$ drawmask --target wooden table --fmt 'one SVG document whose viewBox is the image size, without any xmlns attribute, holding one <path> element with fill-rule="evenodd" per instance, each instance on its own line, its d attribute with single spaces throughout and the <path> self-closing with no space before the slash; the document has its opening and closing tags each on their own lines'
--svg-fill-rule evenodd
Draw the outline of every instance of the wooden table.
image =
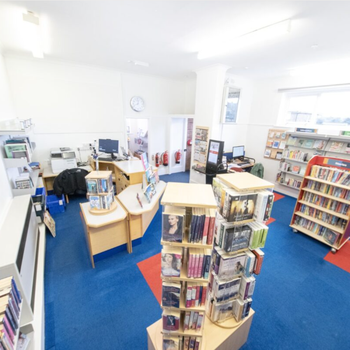
<svg viewBox="0 0 350 350">
<path fill-rule="evenodd" d="M 156 186 L 156 195 L 152 198 L 151 203 L 148 203 L 142 189 L 142 184 L 130 185 L 119 194 L 117 196 L 118 200 L 121 202 L 125 209 L 128 214 L 129 228 L 130 232 L 130 236 L 131 241 L 142 237 L 147 229 L 153 218 L 159 208 L 159 200 L 164 191 L 166 187 L 166 183 L 164 181 L 160 181 Z M 141 207 L 136 197 L 137 193 L 139 194 L 143 207 Z"/>
<path fill-rule="evenodd" d="M 83 224 L 91 260 L 92 267 L 95 268 L 94 260 L 93 256 L 100 253 L 111 249 L 126 243 L 128 252 L 132 252 L 130 237 L 130 232 L 128 226 L 127 213 L 118 200 L 117 200 L 117 209 L 106 214 L 98 215 L 91 214 L 89 210 L 90 206 L 90 202 L 80 203 L 81 210 L 80 214 Z"/>
<path fill-rule="evenodd" d="M 219 324 L 220 326 L 212 323 L 208 317 L 205 318 L 201 348 L 201 350 L 238 350 L 244 345 L 247 340 L 249 333 L 254 313 L 255 313 L 253 309 L 251 309 L 248 316 L 242 321 L 238 323 L 232 318 Z M 156 322 L 147 328 L 148 342 L 148 350 L 162 350 L 162 318 Z M 221 328 L 226 327 L 228 328 Z"/>
</svg>

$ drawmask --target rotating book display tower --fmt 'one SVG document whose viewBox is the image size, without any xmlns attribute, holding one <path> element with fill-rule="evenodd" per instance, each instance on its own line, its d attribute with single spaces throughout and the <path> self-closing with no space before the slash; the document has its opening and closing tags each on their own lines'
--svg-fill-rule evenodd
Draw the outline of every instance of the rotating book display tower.
<svg viewBox="0 0 350 350">
<path fill-rule="evenodd" d="M 85 178 L 87 190 L 87 196 L 89 200 L 90 204 L 89 210 L 91 214 L 100 215 L 106 214 L 116 209 L 117 205 L 114 196 L 114 190 L 112 178 L 112 171 L 91 171 Z"/>
<path fill-rule="evenodd" d="M 161 243 L 163 247 L 161 255 L 162 299 L 162 305 L 163 311 L 162 315 L 161 328 L 163 348 L 172 346 L 176 349 L 204 349 L 203 342 L 203 330 L 205 326 L 205 304 L 211 255 L 216 204 L 211 185 L 168 183 L 161 203 L 163 207 L 162 220 L 162 238 Z"/>
<path fill-rule="evenodd" d="M 273 184 L 248 173 L 220 174 L 213 180 L 213 188 L 218 207 L 215 223 L 215 233 L 211 267 L 209 277 L 209 288 L 206 309 L 207 315 L 213 323 L 221 323 L 233 327 L 237 326 L 232 319 L 233 317 L 238 324 L 250 315 L 253 294 L 255 286 L 255 276 L 260 273 L 264 254 L 262 249 L 265 245 L 268 229 L 265 223 L 270 217 L 274 197 L 272 192 Z"/>
</svg>

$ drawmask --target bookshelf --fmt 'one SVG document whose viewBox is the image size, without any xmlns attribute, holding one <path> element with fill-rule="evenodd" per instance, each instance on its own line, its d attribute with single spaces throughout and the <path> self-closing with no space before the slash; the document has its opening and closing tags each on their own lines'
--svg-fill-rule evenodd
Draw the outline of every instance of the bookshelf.
<svg viewBox="0 0 350 350">
<path fill-rule="evenodd" d="M 195 126 L 193 152 L 192 165 L 190 171 L 190 182 L 192 183 L 205 184 L 206 180 L 205 179 L 205 173 L 207 158 L 209 138 L 209 127 L 201 126 Z"/>
<path fill-rule="evenodd" d="M 331 251 L 335 253 L 344 245 L 349 238 L 350 234 L 349 217 L 350 219 L 350 163 L 348 160 L 323 156 L 314 156 L 308 163 L 306 168 L 290 225 L 294 232 L 301 232 L 331 247 Z"/>
<path fill-rule="evenodd" d="M 207 317 L 214 323 L 224 325 L 230 322 L 235 322 L 239 323 L 250 317 L 251 312 L 252 297 L 255 287 L 256 277 L 260 272 L 264 254 L 260 248 L 264 248 L 268 230 L 265 223 L 270 217 L 274 197 L 272 192 L 273 184 L 248 173 L 219 174 L 213 181 L 213 189 L 218 206 L 215 225 L 215 234 L 213 254 L 213 259 L 209 275 L 209 291 L 206 309 Z M 229 314 L 226 310 L 232 310 Z"/>
<path fill-rule="evenodd" d="M 350 137 L 343 135 L 333 135 L 299 132 L 287 132 L 287 140 L 278 172 L 276 176 L 276 183 L 299 191 L 301 183 L 300 178 L 304 176 L 305 170 L 309 160 L 315 155 L 331 157 L 339 157 L 350 160 Z M 300 170 L 294 171 L 292 169 L 299 169 Z"/>
<path fill-rule="evenodd" d="M 8 243 L 5 245 L 0 245 L 0 279 L 7 278 L 12 275 L 18 288 L 22 297 L 21 310 L 18 330 L 27 335 L 30 340 L 28 349 L 40 350 L 45 348 L 44 339 L 45 312 L 44 309 L 44 274 L 46 238 L 45 233 L 45 225 L 37 223 L 36 216 L 30 195 L 13 197 L 8 209 L 5 220 L 0 228 L 0 241 Z"/>
<path fill-rule="evenodd" d="M 173 341 L 178 342 L 181 338 L 181 345 L 186 342 L 198 343 L 198 349 L 204 349 L 203 333 L 205 328 L 205 298 L 208 279 L 205 274 L 206 266 L 209 272 L 212 246 L 210 233 L 213 238 L 215 213 L 217 206 L 211 186 L 202 184 L 168 183 L 161 202 L 162 208 L 162 238 L 161 243 L 163 247 L 162 252 L 162 307 L 163 311 L 162 320 L 158 321 L 158 325 L 154 337 L 158 338 L 162 344 Z M 169 331 L 167 321 L 172 314 L 179 314 L 179 327 L 174 331 Z M 170 254 L 174 254 L 173 262 L 177 256 L 181 262 L 181 268 L 177 265 L 175 271 L 168 269 L 166 260 Z M 178 292 L 179 300 L 174 303 L 169 303 L 169 285 L 175 285 Z M 201 216 L 203 227 L 196 232 L 204 233 L 197 238 L 202 243 L 193 243 L 195 239 L 193 225 L 195 219 L 199 225 Z M 177 228 L 172 238 L 171 226 L 166 226 L 177 216 Z M 207 219 L 207 231 L 203 228 Z M 210 229 L 210 219 L 212 225 Z"/>
</svg>

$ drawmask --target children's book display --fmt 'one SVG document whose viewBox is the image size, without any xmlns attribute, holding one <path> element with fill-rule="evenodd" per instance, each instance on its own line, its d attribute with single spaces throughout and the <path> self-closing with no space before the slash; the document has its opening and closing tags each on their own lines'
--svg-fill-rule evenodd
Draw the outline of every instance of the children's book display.
<svg viewBox="0 0 350 350">
<path fill-rule="evenodd" d="M 161 243 L 163 247 L 161 253 L 162 301 L 162 321 L 163 349 L 169 348 L 178 350 L 201 349 L 203 342 L 203 331 L 205 324 L 205 302 L 207 294 L 209 271 L 211 263 L 211 255 L 214 232 L 216 202 L 210 185 L 168 183 L 162 202 L 163 207 L 162 216 L 162 236 Z M 178 193 L 182 193 L 184 198 L 180 198 Z M 199 197 L 201 193 L 203 200 Z"/>
<path fill-rule="evenodd" d="M 105 214 L 116 209 L 117 205 L 114 196 L 114 190 L 112 178 L 112 171 L 91 171 L 85 178 L 87 190 L 87 196 L 89 200 L 90 204 L 89 210 L 91 214 L 101 215 Z"/>
<path fill-rule="evenodd" d="M 212 254 L 209 276 L 208 297 L 206 301 L 206 313 L 212 322 L 219 323 L 234 318 L 238 323 L 249 315 L 256 281 L 255 276 L 260 273 L 265 253 L 261 250 L 265 245 L 268 231 L 268 227 L 265 223 L 270 217 L 274 199 L 272 191 L 273 185 L 263 180 L 263 183 L 257 183 L 261 180 L 257 178 L 256 188 L 250 185 L 248 187 L 240 185 L 245 183 L 245 178 L 251 179 L 252 175 L 248 173 L 221 175 L 213 179 L 213 188 L 218 206 L 215 219 L 214 234 L 214 247 Z M 239 175 L 237 179 L 231 175 Z"/>
<path fill-rule="evenodd" d="M 21 294 L 18 289 L 14 279 L 12 276 L 0 280 L 0 349 L 7 349 L 11 350 L 16 349 L 17 344 L 18 340 L 20 320 L 20 316 L 22 303 L 22 298 Z"/>
<path fill-rule="evenodd" d="M 349 220 L 350 214 L 350 161 L 343 159 L 319 156 L 315 156 L 308 163 L 302 183 L 290 225 L 295 232 L 301 232 L 314 238 L 330 246 L 333 253 L 340 249 L 346 242 L 349 238 L 350 234 Z"/>
</svg>

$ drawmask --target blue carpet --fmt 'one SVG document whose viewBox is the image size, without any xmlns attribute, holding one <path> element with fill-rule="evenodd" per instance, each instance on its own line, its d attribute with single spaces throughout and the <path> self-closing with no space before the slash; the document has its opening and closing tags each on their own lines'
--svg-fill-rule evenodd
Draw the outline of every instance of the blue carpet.
<svg viewBox="0 0 350 350">
<path fill-rule="evenodd" d="M 147 335 L 146 328 L 161 317 L 161 309 L 136 264 L 160 252 L 161 212 L 159 210 L 144 236 L 141 243 L 133 246 L 133 254 L 128 254 L 125 247 L 114 250 L 111 254 L 102 254 L 95 259 L 96 268 L 92 269 L 79 212 L 79 203 L 86 201 L 85 197 L 71 197 L 65 213 L 55 214 L 57 237 L 47 236 L 45 279 L 46 350 L 112 350 L 125 349 L 140 350 L 147 349 Z M 348 331 L 350 300 L 350 279 L 348 273 L 322 259 L 329 251 L 328 247 L 302 234 L 294 234 L 289 226 L 296 199 L 285 197 L 274 204 L 272 216 L 276 219 L 270 226 L 265 252 L 265 259 L 261 273 L 257 278 L 257 283 L 253 299 L 255 314 L 248 340 L 242 349 L 349 349 L 350 335 Z M 165 182 L 188 182 L 189 172 L 160 176 Z"/>
</svg>

